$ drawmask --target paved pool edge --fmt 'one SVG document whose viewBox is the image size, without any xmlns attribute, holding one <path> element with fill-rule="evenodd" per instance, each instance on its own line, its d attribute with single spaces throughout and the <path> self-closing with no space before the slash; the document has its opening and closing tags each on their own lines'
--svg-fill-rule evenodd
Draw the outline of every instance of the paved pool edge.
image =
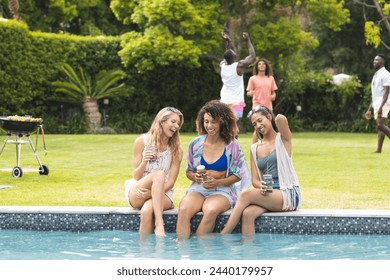
<svg viewBox="0 0 390 280">
<path fill-rule="evenodd" d="M 80 232 L 85 231 L 108 230 L 123 230 L 138 231 L 139 223 L 139 210 L 133 210 L 128 207 L 94 207 L 72 206 L 0 206 L 0 230 L 5 229 L 39 230 L 44 231 L 55 231 L 59 230 Z M 390 210 L 361 210 L 347 209 L 343 210 L 333 209 L 303 209 L 293 212 L 280 212 L 266 213 L 256 220 L 256 232 L 300 234 L 390 234 Z M 177 209 L 164 211 L 164 219 L 167 232 L 175 232 L 177 216 Z M 217 217 L 215 232 L 219 232 L 223 227 L 229 216 L 230 210 Z M 203 215 L 199 212 L 192 220 L 192 232 L 196 229 Z M 234 232 L 240 232 L 239 225 Z"/>
</svg>

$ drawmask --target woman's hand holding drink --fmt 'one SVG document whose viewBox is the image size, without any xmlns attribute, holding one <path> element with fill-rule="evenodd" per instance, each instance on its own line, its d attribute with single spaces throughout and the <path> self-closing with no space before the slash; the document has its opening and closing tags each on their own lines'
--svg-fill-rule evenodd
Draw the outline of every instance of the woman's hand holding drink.
<svg viewBox="0 0 390 280">
<path fill-rule="evenodd" d="M 197 165 L 197 169 L 196 173 L 198 177 L 199 179 L 200 177 L 201 182 L 199 183 L 203 184 L 206 176 L 206 170 L 204 165 L 199 165 L 198 167 Z"/>
<path fill-rule="evenodd" d="M 148 152 L 152 153 L 152 158 L 151 156 L 150 162 L 153 162 L 157 160 L 157 150 L 156 146 L 149 146 L 148 148 Z"/>
<path fill-rule="evenodd" d="M 263 190 L 263 194 L 269 193 L 273 192 L 273 186 L 274 184 L 273 179 L 271 174 L 264 174 L 263 177 L 263 182 L 265 183 L 266 187 L 266 188 L 267 189 Z"/>
</svg>

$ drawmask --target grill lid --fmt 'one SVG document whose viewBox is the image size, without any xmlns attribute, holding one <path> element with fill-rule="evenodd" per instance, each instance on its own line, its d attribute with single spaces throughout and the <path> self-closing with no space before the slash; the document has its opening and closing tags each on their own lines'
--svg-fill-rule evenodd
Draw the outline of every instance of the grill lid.
<svg viewBox="0 0 390 280">
<path fill-rule="evenodd" d="M 13 133 L 23 133 L 27 132 L 28 133 L 36 129 L 38 125 L 42 123 L 44 121 L 40 118 L 34 118 L 30 116 L 20 116 L 14 115 L 16 116 L 12 116 L 0 117 L 1 124 L 2 128 L 9 131 Z"/>
</svg>

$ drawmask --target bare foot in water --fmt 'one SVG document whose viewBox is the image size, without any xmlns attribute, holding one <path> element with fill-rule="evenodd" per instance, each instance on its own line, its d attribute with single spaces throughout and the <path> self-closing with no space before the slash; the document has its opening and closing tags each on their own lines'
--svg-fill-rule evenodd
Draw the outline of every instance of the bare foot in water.
<svg viewBox="0 0 390 280">
<path fill-rule="evenodd" d="M 156 236 L 163 237 L 167 236 L 165 234 L 165 232 L 164 225 L 156 225 L 155 230 L 155 232 L 154 230 Z"/>
</svg>

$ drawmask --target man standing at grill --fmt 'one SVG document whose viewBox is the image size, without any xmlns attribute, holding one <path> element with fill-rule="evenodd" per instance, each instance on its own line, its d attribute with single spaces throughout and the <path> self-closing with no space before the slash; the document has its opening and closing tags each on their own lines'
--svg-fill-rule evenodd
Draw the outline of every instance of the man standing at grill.
<svg viewBox="0 0 390 280">
<path fill-rule="evenodd" d="M 369 107 L 365 115 L 366 119 L 369 120 L 372 115 L 372 108 L 374 112 L 374 118 L 376 121 L 378 129 L 378 139 L 377 148 L 375 153 L 381 153 L 384 140 L 386 136 L 390 138 L 390 128 L 386 124 L 387 117 L 390 111 L 390 101 L 389 97 L 390 81 L 390 73 L 385 69 L 386 63 L 386 59 L 384 55 L 379 54 L 375 56 L 373 63 L 374 68 L 377 70 L 374 75 L 372 81 L 371 85 L 371 89 L 372 99 Z"/>
<path fill-rule="evenodd" d="M 220 62 L 221 70 L 221 77 L 223 84 L 220 94 L 221 102 L 227 104 L 235 114 L 237 118 L 237 123 L 240 128 L 240 119 L 242 118 L 245 105 L 244 96 L 245 96 L 244 79 L 243 75 L 246 68 L 255 61 L 256 56 L 255 51 L 247 32 L 242 33 L 242 38 L 246 41 L 249 54 L 245 59 L 237 61 L 236 62 L 237 56 L 232 47 L 231 37 L 222 31 L 221 34 L 222 38 L 226 41 L 226 50 L 224 53 L 224 60 Z"/>
</svg>

